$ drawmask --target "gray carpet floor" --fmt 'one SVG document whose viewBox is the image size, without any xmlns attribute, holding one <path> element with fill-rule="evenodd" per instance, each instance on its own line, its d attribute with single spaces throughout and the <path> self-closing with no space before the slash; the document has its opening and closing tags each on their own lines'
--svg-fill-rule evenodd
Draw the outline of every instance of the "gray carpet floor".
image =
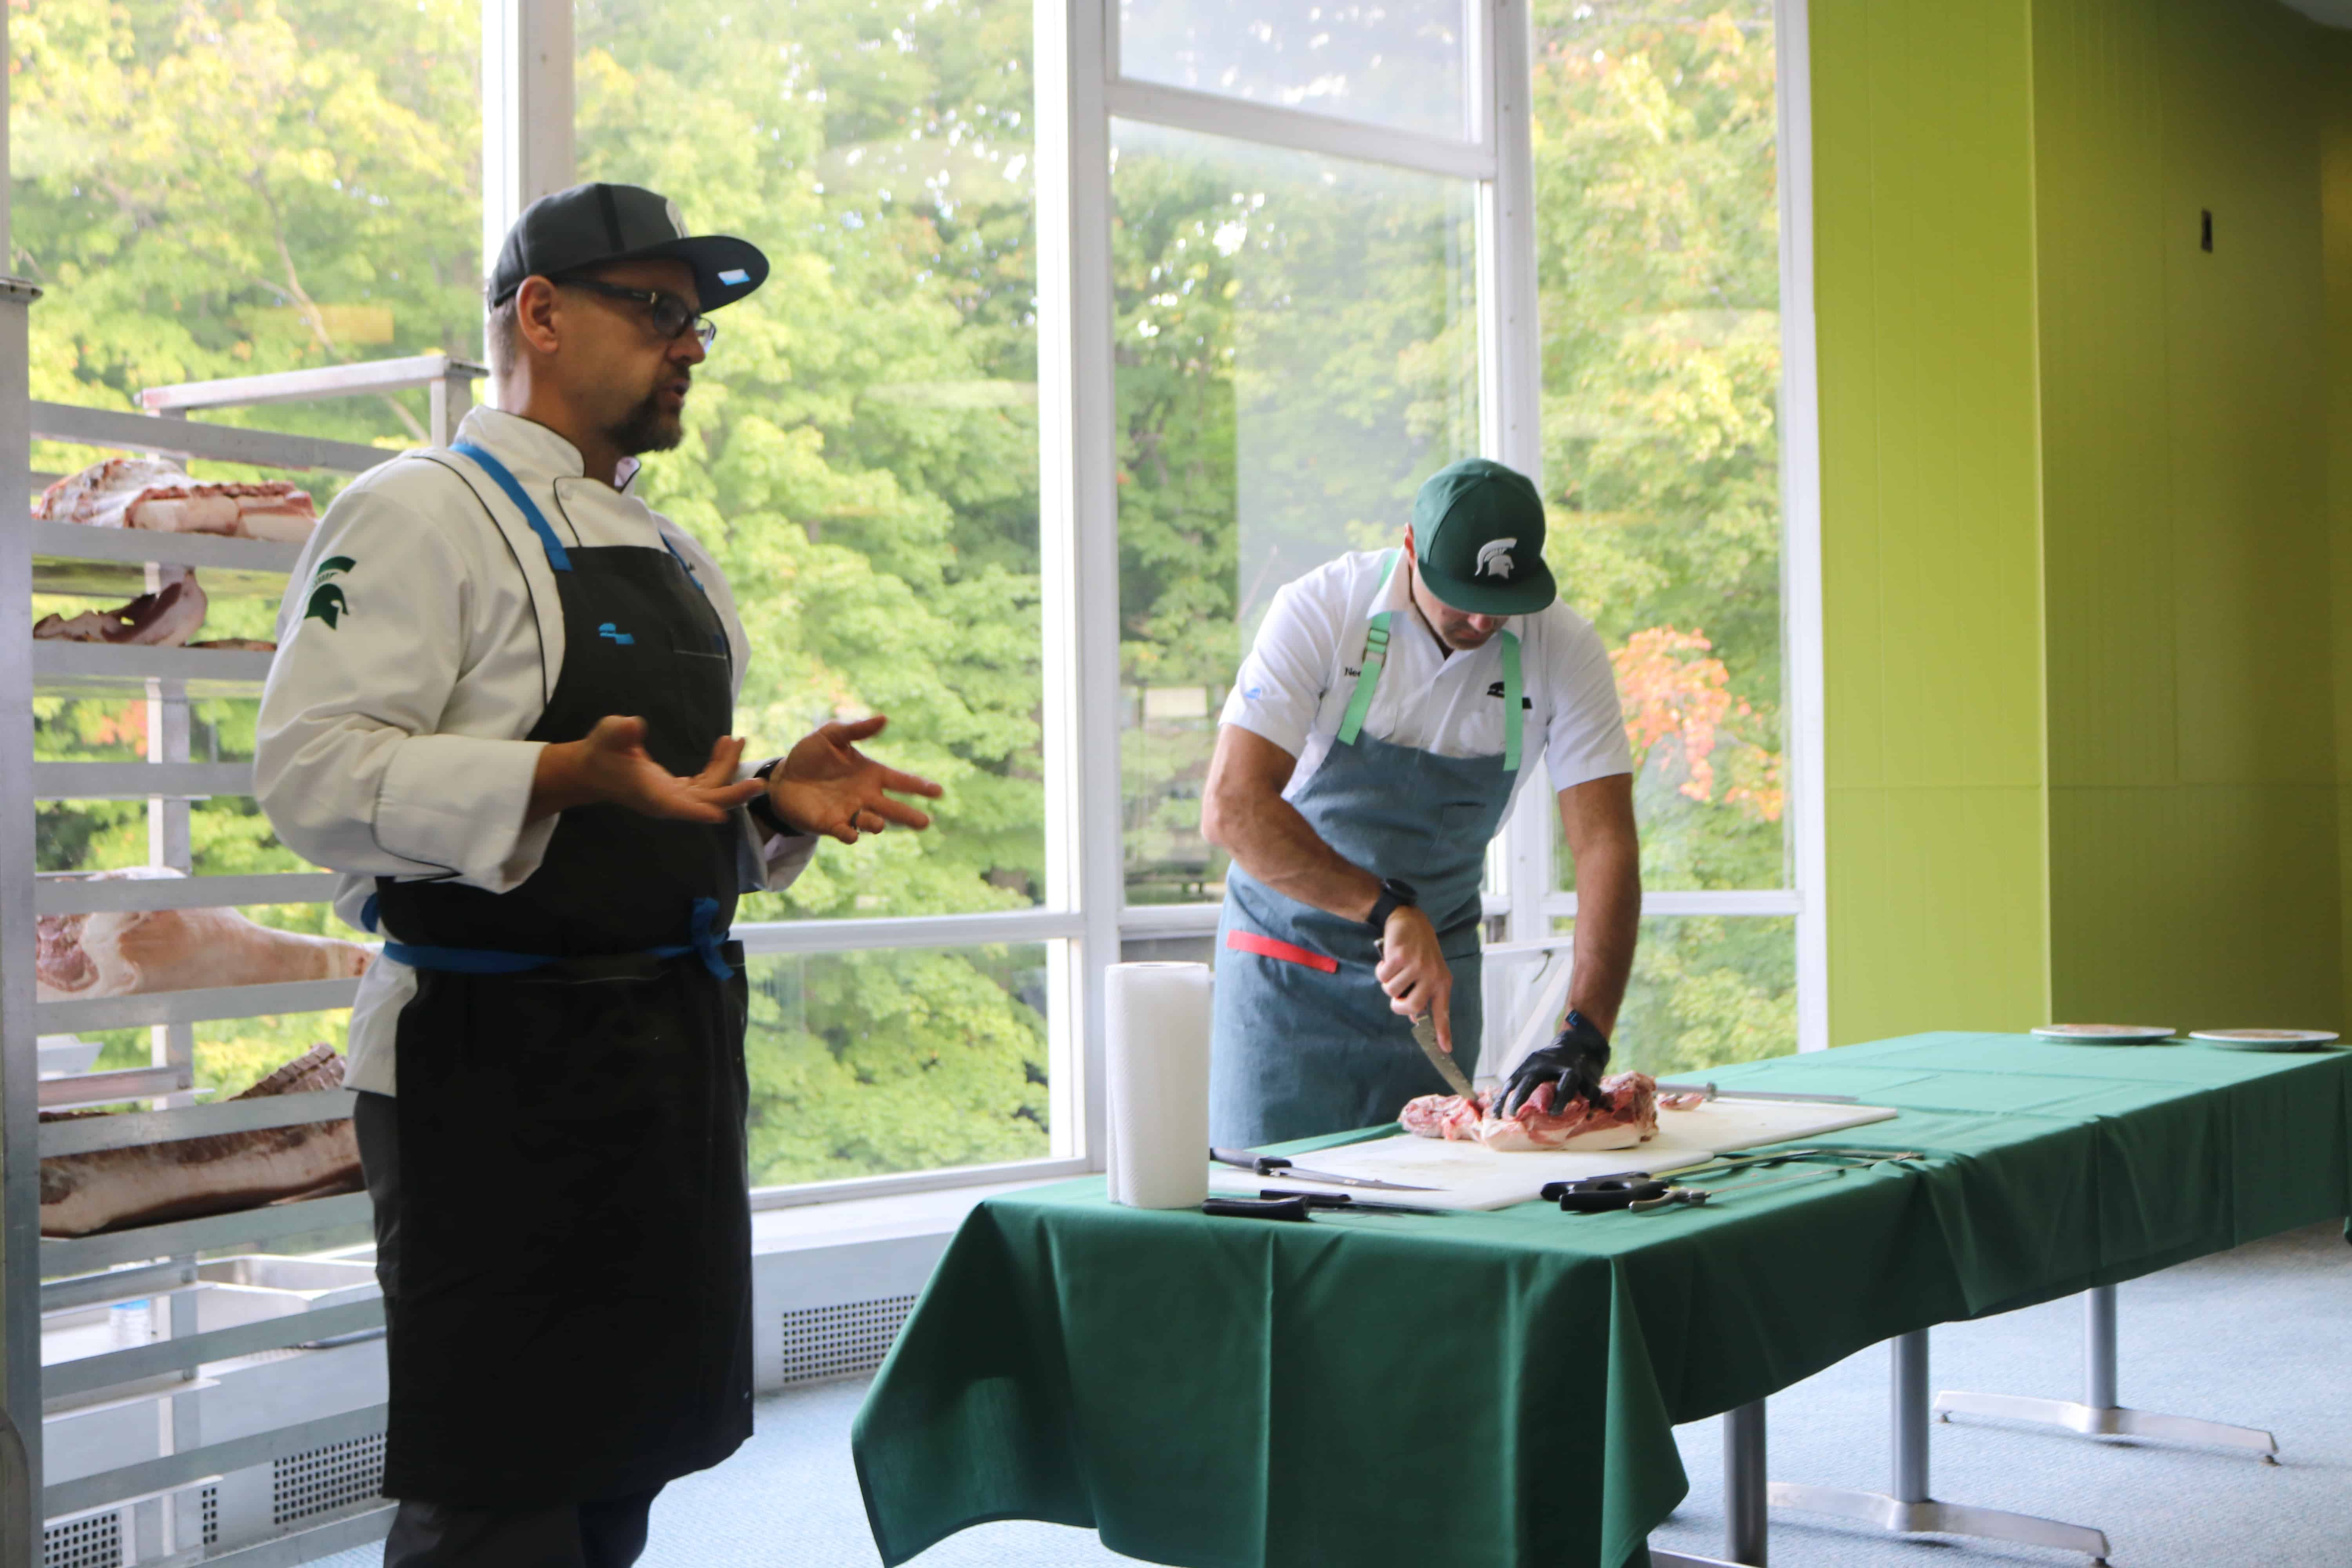
<svg viewBox="0 0 2352 1568">
<path fill-rule="evenodd" d="M 2127 1405 L 2271 1429 L 2283 1450 L 2277 1468 L 2224 1451 L 2074 1437 L 2017 1426 L 1946 1424 L 1932 1429 L 1933 1487 L 1937 1497 L 2096 1526 L 2109 1533 L 2116 1568 L 2203 1568 L 2243 1564 L 2352 1568 L 2352 1249 L 2334 1225 L 2288 1234 L 2128 1284 L 2120 1290 L 2120 1397 Z M 722 1468 L 673 1484 L 656 1505 L 646 1568 L 871 1568 L 879 1562 L 866 1531 L 845 1441 L 865 1385 L 848 1382 L 770 1397 L 761 1404 L 756 1438 Z M 1769 1405 L 1770 1474 L 1777 1479 L 1882 1489 L 1888 1482 L 1888 1351 L 1877 1346 L 1773 1397 Z M 2082 1310 L 2077 1298 L 1976 1323 L 1939 1327 L 1933 1335 L 1932 1386 L 2080 1398 Z M 1961 1568 L 1973 1563 L 2084 1563 L 2071 1553 L 1952 1537 L 1882 1538 L 1839 1521 L 1775 1511 L 1770 1558 L 1777 1568 Z M 918 1559 L 922 1568 L 1088 1568 L 1133 1561 L 1105 1551 L 1088 1531 L 1002 1521 L 962 1532 Z M 1713 1555 L 1723 1544 L 1717 1424 L 1709 1421 L 1678 1432 L 1693 1488 L 1684 1506 L 1653 1540 L 1661 1547 Z M 328 1558 L 331 1568 L 373 1568 L 380 1548 Z"/>
</svg>

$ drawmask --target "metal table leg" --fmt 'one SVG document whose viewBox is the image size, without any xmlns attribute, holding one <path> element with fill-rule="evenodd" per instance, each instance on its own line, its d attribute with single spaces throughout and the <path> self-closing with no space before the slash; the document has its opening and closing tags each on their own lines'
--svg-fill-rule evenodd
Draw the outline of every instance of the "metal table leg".
<svg viewBox="0 0 2352 1568">
<path fill-rule="evenodd" d="M 2275 1465 L 2276 1442 L 2269 1432 L 2189 1417 L 2145 1412 L 2118 1405 L 2116 1394 L 2116 1287 L 2103 1285 L 2085 1293 L 2085 1396 L 2083 1402 L 1948 1390 L 1937 1394 L 1934 1408 L 1938 1420 L 1948 1421 L 1952 1414 L 1981 1415 L 2053 1426 L 2082 1436 L 2151 1437 L 2255 1452 L 2265 1464 Z"/>
<path fill-rule="evenodd" d="M 1771 1482 L 1769 1492 L 1770 1505 L 1855 1519 L 1893 1533 L 1937 1532 L 2007 1540 L 2084 1552 L 2104 1565 L 2109 1547 L 2101 1531 L 2022 1514 L 1935 1500 L 1929 1488 L 1928 1337 L 1924 1329 L 1892 1341 L 1895 1469 L 1893 1495 L 1814 1486 Z"/>
<path fill-rule="evenodd" d="M 1761 1399 L 1724 1414 L 1723 1436 L 1727 1541 L 1725 1559 L 1708 1559 L 1652 1548 L 1650 1558 L 1653 1568 L 1766 1568 L 1769 1528 L 1766 1473 L 1766 1404 Z"/>
</svg>

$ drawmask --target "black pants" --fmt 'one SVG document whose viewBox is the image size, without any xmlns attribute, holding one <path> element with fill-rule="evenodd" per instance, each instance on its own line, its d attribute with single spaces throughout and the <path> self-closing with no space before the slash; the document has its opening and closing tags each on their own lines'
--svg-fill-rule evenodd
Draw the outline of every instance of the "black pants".
<svg viewBox="0 0 2352 1568">
<path fill-rule="evenodd" d="M 453 1508 L 413 1498 L 401 1500 L 386 1544 L 384 1568 L 629 1568 L 644 1551 L 650 1507 L 660 1487 L 643 1492 L 571 1504 L 515 1508 Z M 375 1221 L 378 1279 L 387 1300 L 396 1294 L 400 1252 L 401 1186 L 394 1104 L 390 1097 L 362 1091 L 356 1096 L 353 1121 Z"/>
</svg>

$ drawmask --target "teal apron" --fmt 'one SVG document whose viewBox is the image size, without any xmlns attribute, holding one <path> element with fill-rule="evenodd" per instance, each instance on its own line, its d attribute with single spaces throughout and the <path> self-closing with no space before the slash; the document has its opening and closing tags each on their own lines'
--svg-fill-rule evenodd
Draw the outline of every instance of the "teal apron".
<svg viewBox="0 0 2352 1568">
<path fill-rule="evenodd" d="M 1408 1099 L 1446 1089 L 1374 976 L 1376 934 L 1366 926 L 1279 894 L 1236 865 L 1229 872 L 1220 929 L 1211 1073 L 1211 1141 L 1223 1146 L 1254 1146 L 1392 1121 Z M 1504 754 L 1454 759 L 1360 734 L 1385 659 L 1393 611 L 1372 616 L 1357 681 L 1341 727 L 1319 767 L 1290 803 L 1335 853 L 1378 877 L 1410 882 L 1435 929 L 1454 981 L 1448 1022 L 1456 1054 L 1467 1071 L 1475 1066 L 1483 1019 L 1478 930 L 1486 850 L 1507 814 L 1521 757 L 1523 700 L 1519 639 L 1500 632 L 1507 738 Z M 1398 556 L 1391 551 L 1380 592 L 1384 594 Z"/>
</svg>

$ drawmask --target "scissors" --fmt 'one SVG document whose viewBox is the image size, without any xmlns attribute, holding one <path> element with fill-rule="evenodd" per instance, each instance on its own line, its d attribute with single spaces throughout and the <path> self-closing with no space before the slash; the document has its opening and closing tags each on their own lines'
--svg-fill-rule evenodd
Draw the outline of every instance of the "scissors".
<svg viewBox="0 0 2352 1568">
<path fill-rule="evenodd" d="M 1842 1177 L 1850 1171 L 1870 1169 L 1879 1164 L 1923 1158 L 1921 1152 L 1906 1151 L 1865 1157 L 1825 1170 L 1811 1170 L 1765 1182 L 1747 1183 L 1718 1189 L 1685 1186 L 1676 1180 L 1654 1179 L 1643 1173 L 1631 1173 L 1547 1184 L 1543 1195 L 1556 1198 L 1564 1212 L 1600 1213 L 1622 1209 L 1641 1214 L 1675 1205 L 1701 1206 L 1716 1196 L 1730 1196 L 1800 1182 Z M 1759 1158 L 1733 1166 L 1727 1173 L 1772 1163 Z M 1817 1151 L 1798 1151 L 1781 1158 L 1793 1158 Z"/>
</svg>

